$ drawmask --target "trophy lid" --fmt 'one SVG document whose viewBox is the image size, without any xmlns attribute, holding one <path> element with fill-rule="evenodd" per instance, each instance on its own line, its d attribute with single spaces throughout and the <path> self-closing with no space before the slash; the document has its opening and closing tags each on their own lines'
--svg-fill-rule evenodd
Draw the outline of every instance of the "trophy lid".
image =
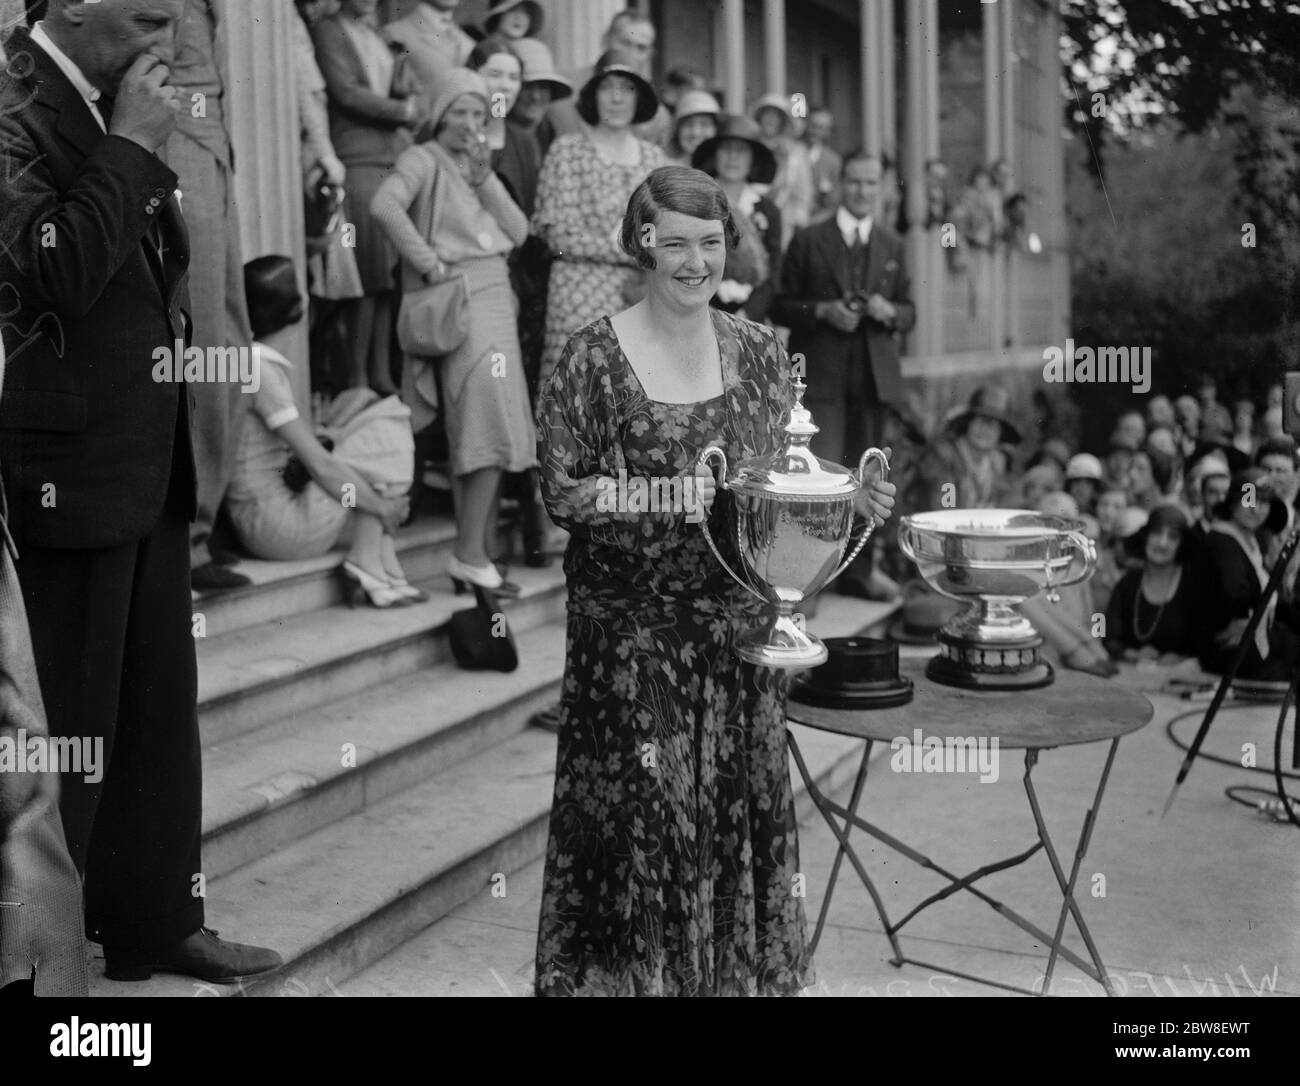
<svg viewBox="0 0 1300 1086">
<path fill-rule="evenodd" d="M 738 465 L 729 486 L 733 490 L 748 494 L 769 496 L 787 500 L 810 500 L 840 498 L 854 494 L 860 489 L 859 482 L 848 468 L 816 457 L 808 446 L 812 436 L 819 432 L 802 400 L 806 385 L 796 377 L 792 383 L 795 401 L 784 429 L 786 437 L 782 447 L 770 455 L 754 457 Z"/>
</svg>

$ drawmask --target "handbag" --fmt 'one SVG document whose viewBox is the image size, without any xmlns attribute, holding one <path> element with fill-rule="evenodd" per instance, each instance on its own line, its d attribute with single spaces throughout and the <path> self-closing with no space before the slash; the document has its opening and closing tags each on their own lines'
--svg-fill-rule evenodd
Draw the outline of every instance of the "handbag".
<svg viewBox="0 0 1300 1086">
<path fill-rule="evenodd" d="M 403 295 L 397 322 L 398 341 L 403 351 L 417 356 L 438 357 L 452 353 L 467 340 L 469 332 L 469 293 L 468 282 L 463 274 L 458 274 Z"/>
<path fill-rule="evenodd" d="M 464 274 L 455 274 L 427 286 L 405 293 L 402 298 L 397 321 L 397 336 L 402 350 L 414 356 L 439 357 L 452 353 L 464 343 L 469 333 L 469 285 Z M 431 243 L 436 234 L 441 211 L 432 197 L 440 167 L 430 154 L 435 168 L 416 202 L 416 213 L 411 217 L 421 236 Z"/>
</svg>

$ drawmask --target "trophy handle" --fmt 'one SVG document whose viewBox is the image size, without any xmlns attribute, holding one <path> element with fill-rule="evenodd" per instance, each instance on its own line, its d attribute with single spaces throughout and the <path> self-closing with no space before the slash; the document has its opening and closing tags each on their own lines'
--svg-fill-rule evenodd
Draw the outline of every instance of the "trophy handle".
<svg viewBox="0 0 1300 1086">
<path fill-rule="evenodd" d="M 757 598 L 766 604 L 770 603 L 767 597 L 758 592 L 748 581 L 737 574 L 722 556 L 713 539 L 709 527 L 709 518 L 706 514 L 700 522 L 707 543 L 714 556 L 733 580 Z M 715 444 L 702 450 L 697 460 L 697 466 L 704 466 L 712 470 L 712 460 L 715 458 L 721 461 L 720 485 L 724 489 L 728 489 L 727 479 L 728 467 L 724 450 Z"/>
<path fill-rule="evenodd" d="M 860 489 L 865 489 L 866 467 L 868 462 L 873 459 L 879 460 L 883 467 L 882 478 L 887 479 L 890 468 L 888 459 L 881 449 L 873 447 L 865 451 L 860 459 L 857 479 Z M 848 556 L 822 584 L 823 588 L 846 570 L 857 557 L 869 539 L 875 528 L 872 517 L 861 537 Z"/>
<path fill-rule="evenodd" d="M 1091 539 L 1078 530 L 1066 533 L 1065 538 L 1069 545 L 1068 549 L 1075 552 L 1062 580 L 1053 583 L 1051 577 L 1051 566 L 1049 561 L 1046 567 L 1045 599 L 1054 604 L 1060 600 L 1058 589 L 1079 583 L 1090 577 L 1095 569 L 1097 561 L 1095 547 Z"/>
</svg>

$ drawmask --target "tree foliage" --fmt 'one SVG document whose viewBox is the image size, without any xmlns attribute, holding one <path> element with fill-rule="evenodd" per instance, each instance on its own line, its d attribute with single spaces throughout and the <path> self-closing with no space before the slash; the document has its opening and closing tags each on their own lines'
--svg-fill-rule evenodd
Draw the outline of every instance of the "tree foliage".
<svg viewBox="0 0 1300 1086">
<path fill-rule="evenodd" d="M 1080 135 L 1081 161 L 1097 183 L 1092 195 L 1073 185 L 1074 327 L 1121 341 L 1155 345 L 1166 392 L 1189 384 L 1202 372 L 1216 377 L 1225 393 L 1231 388 L 1255 398 L 1300 358 L 1300 3 L 1272 0 L 1063 0 L 1063 50 L 1068 128 Z"/>
</svg>

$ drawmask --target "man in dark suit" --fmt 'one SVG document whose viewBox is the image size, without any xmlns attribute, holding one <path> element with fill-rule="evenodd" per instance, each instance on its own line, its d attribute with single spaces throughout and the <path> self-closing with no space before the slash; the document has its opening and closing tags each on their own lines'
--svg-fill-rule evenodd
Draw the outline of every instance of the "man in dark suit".
<svg viewBox="0 0 1300 1086">
<path fill-rule="evenodd" d="M 189 579 L 189 529 L 196 502 L 188 390 L 159 363 L 188 344 L 187 234 L 175 194 L 177 177 L 156 155 L 174 126 L 180 103 L 168 79 L 181 0 L 50 0 L 46 18 L 8 41 L 9 66 L 0 79 L 0 285 L 17 307 L 3 329 L 9 358 L 0 417 L 0 468 L 20 556 L 18 571 L 52 735 L 99 742 L 107 768 L 100 778 L 63 772 L 60 803 L 69 852 L 84 881 L 87 934 L 103 945 L 109 978 L 140 981 L 158 969 L 226 982 L 274 968 L 280 958 L 271 951 L 223 942 L 204 926 L 201 832 L 201 769 Z"/>
<path fill-rule="evenodd" d="M 886 225 L 876 220 L 883 168 L 879 158 L 857 150 L 845 157 L 841 177 L 841 203 L 834 216 L 796 232 L 782 264 L 780 291 L 771 311 L 775 322 L 791 328 L 790 355 L 802 355 L 806 363 L 807 403 L 821 432 L 813 439 L 813 450 L 822 457 L 843 464 L 856 465 L 864 449 L 884 442 L 885 409 L 902 398 L 899 338 L 916 323 L 901 239 Z M 879 593 L 870 587 L 870 547 L 839 580 L 840 589 L 850 594 L 875 596 Z"/>
</svg>

